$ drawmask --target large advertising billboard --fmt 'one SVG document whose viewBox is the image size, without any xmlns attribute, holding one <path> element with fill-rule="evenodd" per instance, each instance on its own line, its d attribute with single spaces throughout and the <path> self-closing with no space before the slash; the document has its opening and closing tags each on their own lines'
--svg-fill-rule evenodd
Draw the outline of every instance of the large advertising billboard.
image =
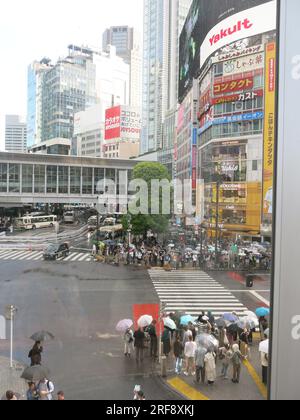
<svg viewBox="0 0 300 420">
<path fill-rule="evenodd" d="M 264 161 L 263 184 L 263 210 L 264 216 L 269 215 L 270 219 L 273 212 L 273 190 L 275 145 L 275 110 L 276 102 L 275 104 L 276 96 L 276 43 L 274 42 L 266 45 L 266 59 L 265 82 L 265 109 L 264 132 Z"/>
<path fill-rule="evenodd" d="M 140 140 L 141 132 L 141 115 L 140 111 L 136 108 L 129 106 L 124 105 L 111 108 L 106 110 L 105 125 L 105 141 L 116 140 L 120 140 L 118 139 L 136 141 Z"/>
<path fill-rule="evenodd" d="M 106 110 L 105 115 L 105 140 L 110 140 L 118 138 L 120 138 L 121 132 L 121 127 L 120 123 L 121 115 L 121 108 L 122 107 L 118 106 Z"/>
<path fill-rule="evenodd" d="M 198 0 L 194 0 L 182 31 L 180 38 L 179 81 L 179 101 L 181 102 L 192 82 L 206 62 L 208 58 L 221 49 L 228 45 L 248 37 L 272 31 L 276 29 L 276 4 L 276 0 Z"/>
</svg>

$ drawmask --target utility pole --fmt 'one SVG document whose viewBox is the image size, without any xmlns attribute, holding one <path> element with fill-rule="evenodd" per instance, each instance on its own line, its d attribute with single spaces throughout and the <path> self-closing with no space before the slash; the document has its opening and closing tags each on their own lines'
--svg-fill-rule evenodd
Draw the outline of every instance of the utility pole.
<svg viewBox="0 0 300 420">
<path fill-rule="evenodd" d="M 216 231 L 215 236 L 216 234 L 215 241 L 215 259 L 216 265 L 218 262 L 218 247 L 219 229 L 219 203 L 220 183 L 219 178 L 216 183 Z"/>
<path fill-rule="evenodd" d="M 10 321 L 10 367 L 12 370 L 13 366 L 13 345 L 14 325 L 14 320 L 17 309 L 14 305 L 10 305 L 6 307 L 5 312 L 5 316 L 6 320 Z"/>
</svg>

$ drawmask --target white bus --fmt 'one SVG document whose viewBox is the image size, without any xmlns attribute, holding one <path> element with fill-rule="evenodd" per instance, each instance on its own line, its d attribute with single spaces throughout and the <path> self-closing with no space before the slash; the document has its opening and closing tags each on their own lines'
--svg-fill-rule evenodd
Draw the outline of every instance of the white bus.
<svg viewBox="0 0 300 420">
<path fill-rule="evenodd" d="M 32 216 L 28 215 L 21 218 L 15 219 L 14 224 L 15 229 L 19 229 L 32 230 L 43 228 L 54 227 L 57 221 L 57 216 L 53 215 L 47 216 Z"/>
</svg>

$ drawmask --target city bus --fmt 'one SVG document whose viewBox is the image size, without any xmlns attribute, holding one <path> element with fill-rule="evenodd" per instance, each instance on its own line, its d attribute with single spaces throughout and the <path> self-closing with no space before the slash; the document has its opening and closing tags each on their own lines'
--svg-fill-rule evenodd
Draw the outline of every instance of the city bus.
<svg viewBox="0 0 300 420">
<path fill-rule="evenodd" d="M 14 225 L 15 229 L 26 230 L 33 230 L 37 229 L 44 228 L 54 227 L 57 222 L 57 217 L 56 215 L 42 216 L 34 216 L 28 215 L 21 218 L 18 218 L 14 220 Z"/>
<path fill-rule="evenodd" d="M 101 227 L 99 231 L 101 240 L 114 240 L 121 239 L 123 236 L 124 231 L 123 230 L 123 225 L 118 224 L 118 225 L 111 226 L 107 226 Z"/>
</svg>

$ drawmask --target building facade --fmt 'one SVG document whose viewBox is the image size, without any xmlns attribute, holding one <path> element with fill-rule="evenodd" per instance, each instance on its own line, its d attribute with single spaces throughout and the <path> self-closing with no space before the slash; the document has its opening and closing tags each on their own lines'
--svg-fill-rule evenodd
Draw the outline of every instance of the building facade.
<svg viewBox="0 0 300 420">
<path fill-rule="evenodd" d="M 75 115 L 74 120 L 73 155 L 84 156 L 103 157 L 104 128 L 104 122 L 102 116 L 103 112 L 101 104 L 90 108 L 88 110 L 80 112 Z"/>
<path fill-rule="evenodd" d="M 58 61 L 52 68 L 45 73 L 43 78 L 42 101 L 42 127 L 41 142 L 57 138 L 62 138 L 71 140 L 73 136 L 74 118 L 75 113 L 86 109 L 96 104 L 97 99 L 96 90 L 96 68 L 93 62 L 93 52 L 88 49 L 81 48 L 74 46 L 69 46 L 69 53 L 67 57 Z"/>
<path fill-rule="evenodd" d="M 261 235 L 261 228 L 263 217 L 264 140 L 265 100 L 268 87 L 266 80 L 266 52 L 269 45 L 274 45 L 275 34 L 268 34 L 246 39 L 241 42 L 242 47 L 238 52 L 235 45 L 227 46 L 225 51 L 212 58 L 202 73 L 199 80 L 199 107 L 198 156 L 199 160 L 198 171 L 198 178 L 204 180 L 204 226 L 209 237 L 215 237 L 217 230 L 217 235 L 222 238 L 240 239 L 259 239 Z"/>
<path fill-rule="evenodd" d="M 140 37 L 137 31 L 133 28 L 126 26 L 115 26 L 106 30 L 103 35 L 102 47 L 103 51 L 109 51 L 110 46 L 114 46 L 116 49 L 116 55 L 124 60 L 124 62 L 130 66 L 130 80 L 129 105 L 141 108 L 141 79 L 142 65 L 141 52 Z"/>
<path fill-rule="evenodd" d="M 46 72 L 52 68 L 51 64 L 49 59 L 45 58 L 39 62 L 37 61 L 33 62 L 28 68 L 28 75 L 27 98 L 27 145 L 29 148 L 41 142 L 42 136 L 42 97 L 43 79 Z"/>
<path fill-rule="evenodd" d="M 177 103 L 178 70 L 179 54 L 179 36 L 192 0 L 144 0 L 144 30 L 143 83 L 143 123 L 141 152 L 146 153 L 155 150 L 163 149 L 163 124 L 166 116 L 172 110 L 176 113 Z"/>
<path fill-rule="evenodd" d="M 27 125 L 25 121 L 23 121 L 21 117 L 16 115 L 7 115 L 5 119 L 5 152 L 13 152 L 17 153 L 20 152 L 25 153 L 27 149 Z"/>
</svg>

